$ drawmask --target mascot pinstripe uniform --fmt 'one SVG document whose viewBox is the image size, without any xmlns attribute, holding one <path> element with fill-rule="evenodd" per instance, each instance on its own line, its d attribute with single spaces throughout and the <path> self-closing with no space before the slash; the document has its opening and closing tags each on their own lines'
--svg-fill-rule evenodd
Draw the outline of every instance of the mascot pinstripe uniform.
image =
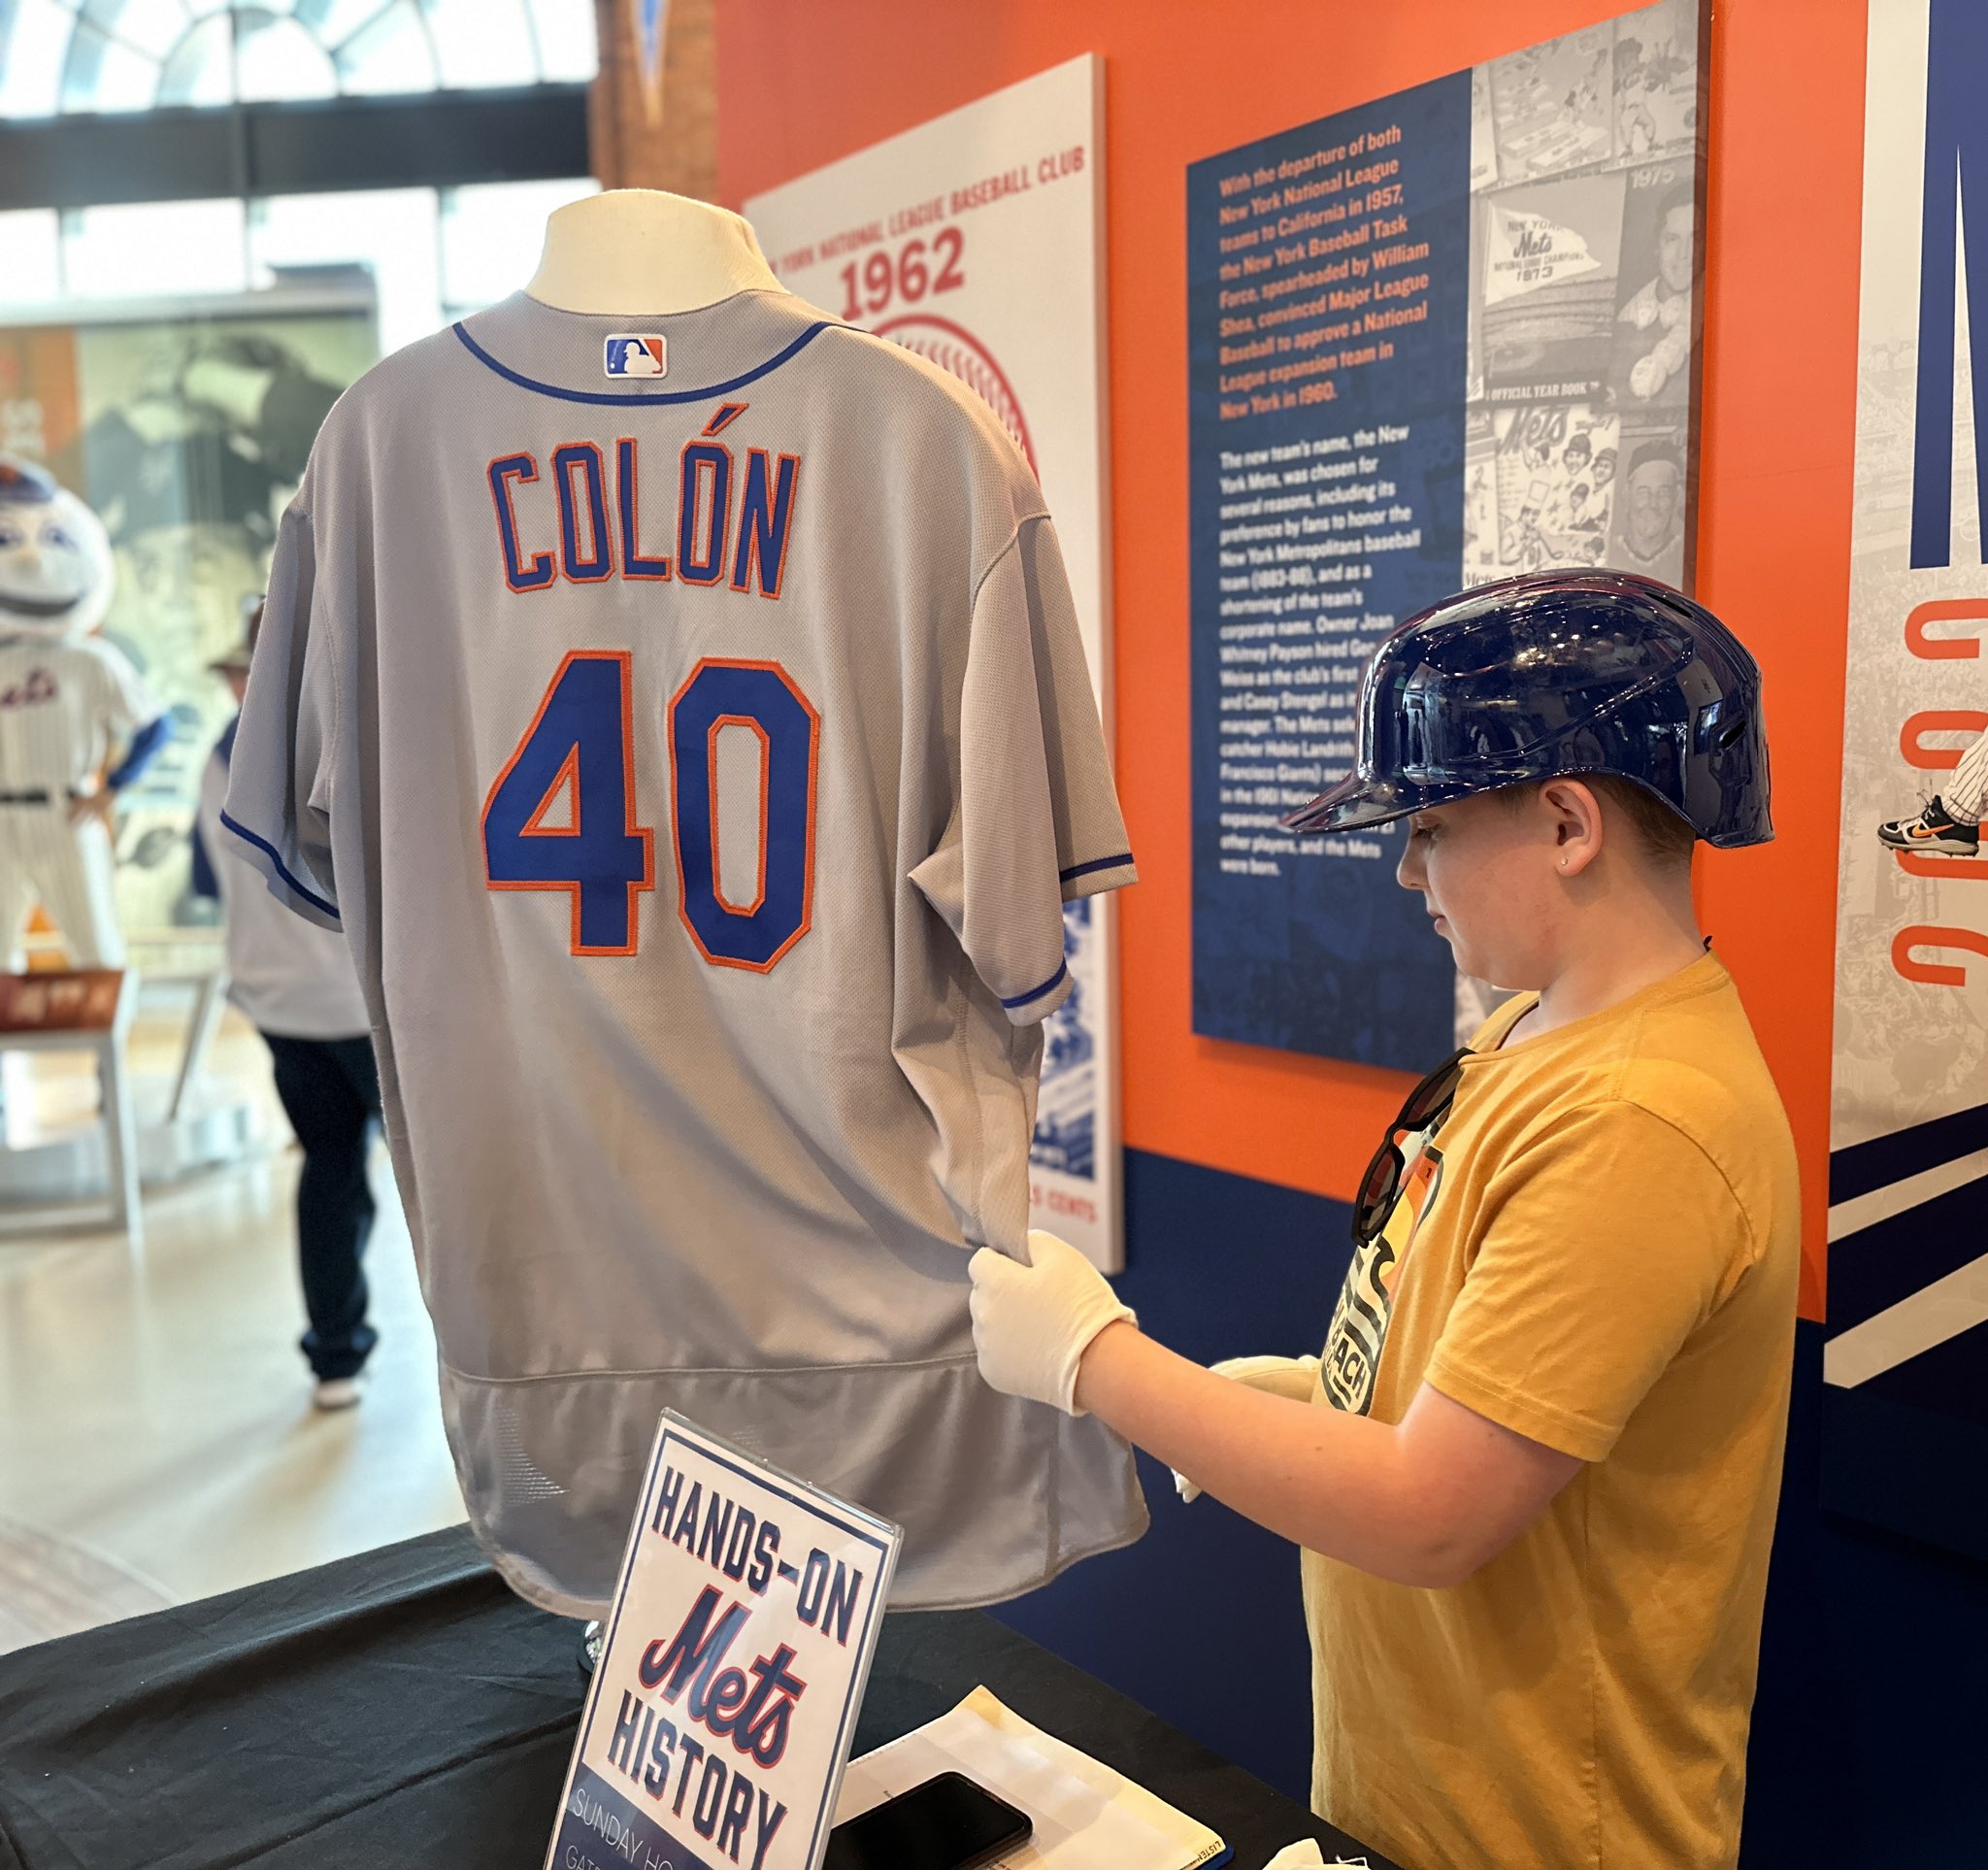
<svg viewBox="0 0 1988 1870">
<path fill-rule="evenodd" d="M 170 721 L 124 656 L 114 646 L 88 636 L 108 611 L 116 574 L 104 527 L 83 504 L 41 469 L 17 457 L 0 455 L 0 958 L 10 972 L 25 967 L 23 939 L 28 910 L 37 900 L 49 912 L 77 966 L 122 966 L 125 954 L 114 898 L 115 862 L 104 796 L 132 783 L 170 735 Z"/>
</svg>

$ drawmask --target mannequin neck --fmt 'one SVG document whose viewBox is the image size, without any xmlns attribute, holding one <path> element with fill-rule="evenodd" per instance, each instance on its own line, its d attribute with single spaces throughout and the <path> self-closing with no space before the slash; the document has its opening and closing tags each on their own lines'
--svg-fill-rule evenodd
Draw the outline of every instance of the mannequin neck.
<svg viewBox="0 0 1988 1870">
<path fill-rule="evenodd" d="M 666 315 L 714 304 L 743 290 L 780 289 L 748 223 L 737 216 L 709 204 L 656 190 L 628 189 L 604 192 L 558 209 L 549 217 L 540 265 L 525 289 L 530 297 L 556 310 L 594 315 Z"/>
</svg>

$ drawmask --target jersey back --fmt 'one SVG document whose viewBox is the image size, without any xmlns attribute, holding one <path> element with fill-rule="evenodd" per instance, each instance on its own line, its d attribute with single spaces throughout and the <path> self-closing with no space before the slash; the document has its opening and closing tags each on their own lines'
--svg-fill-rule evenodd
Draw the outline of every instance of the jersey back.
<svg viewBox="0 0 1988 1870">
<path fill-rule="evenodd" d="M 1128 1450 L 1104 1428 L 987 1389 L 972 1357 L 964 1248 L 1021 1247 L 1042 1019 L 1065 995 L 1062 902 L 1134 878 L 1057 542 L 1035 483 L 991 413 L 925 362 L 771 291 L 655 320 L 586 318 L 515 298 L 384 361 L 332 412 L 282 531 L 234 763 L 226 817 L 295 908 L 345 927 L 373 1020 L 394 1159 L 442 1354 L 444 1408 L 474 1524 L 514 1585 L 548 1609 L 590 1614 L 608 1597 L 657 1415 L 666 1405 L 906 1525 L 897 1604 L 980 1603 L 1037 1586 L 1074 1559 L 1135 1538 L 1145 1522 Z"/>
</svg>

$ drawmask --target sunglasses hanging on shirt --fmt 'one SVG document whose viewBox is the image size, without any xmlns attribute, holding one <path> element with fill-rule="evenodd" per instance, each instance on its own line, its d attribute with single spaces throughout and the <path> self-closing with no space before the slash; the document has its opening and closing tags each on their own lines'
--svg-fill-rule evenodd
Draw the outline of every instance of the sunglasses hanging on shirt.
<svg viewBox="0 0 1988 1870">
<path fill-rule="evenodd" d="M 1398 1138 L 1421 1132 L 1445 1117 L 1454 1100 L 1471 1049 L 1463 1047 L 1417 1084 L 1408 1095 L 1362 1178 L 1354 1209 L 1352 1235 L 1356 1250 L 1365 1248 L 1382 1230 L 1398 1197 L 1408 1164 Z"/>
</svg>

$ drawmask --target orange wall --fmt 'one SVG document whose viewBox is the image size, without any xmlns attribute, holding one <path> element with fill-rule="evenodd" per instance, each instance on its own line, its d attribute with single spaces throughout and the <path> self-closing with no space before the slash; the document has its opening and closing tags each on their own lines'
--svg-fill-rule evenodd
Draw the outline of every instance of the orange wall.
<svg viewBox="0 0 1988 1870">
<path fill-rule="evenodd" d="M 1344 1200 L 1408 1081 L 1394 1074 L 1199 1038 L 1191 1032 L 1187 436 L 1184 171 L 1190 161 L 1625 11 L 1615 0 L 1408 0 L 1343 10 L 1312 0 L 1258 0 L 1248 7 L 1170 0 L 724 0 L 719 9 L 719 187 L 729 204 L 1087 50 L 1106 56 L 1117 750 L 1120 787 L 1143 881 L 1122 899 L 1124 1124 L 1129 1145 Z M 1780 840 L 1766 850 L 1708 855 L 1700 868 L 1704 915 L 1740 986 L 1795 1122 L 1806 1190 L 1805 1312 L 1821 1315 L 1837 838 L 1853 438 L 1865 8 L 1851 0 L 1726 0 L 1713 24 L 1700 594 L 1738 628 L 1765 665 Z"/>
</svg>

